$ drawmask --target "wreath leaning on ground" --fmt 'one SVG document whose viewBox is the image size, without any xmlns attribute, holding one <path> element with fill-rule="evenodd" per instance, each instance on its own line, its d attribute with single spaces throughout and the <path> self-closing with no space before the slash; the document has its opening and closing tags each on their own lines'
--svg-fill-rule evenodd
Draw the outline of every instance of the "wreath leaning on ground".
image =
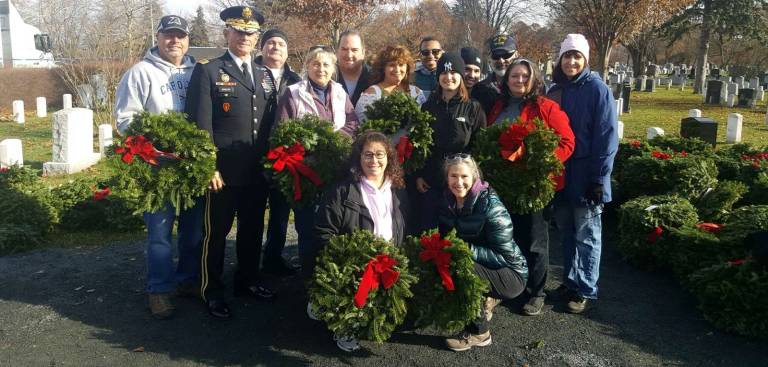
<svg viewBox="0 0 768 367">
<path fill-rule="evenodd" d="M 474 271 L 474 263 L 469 245 L 456 236 L 455 229 L 442 238 L 436 229 L 424 233 L 419 237 L 409 237 L 405 248 L 412 268 L 420 280 L 412 288 L 414 295 L 410 310 L 415 313 L 416 325 L 420 327 L 433 326 L 439 330 L 448 333 L 455 333 L 476 318 L 481 311 L 483 296 L 489 289 L 488 282 L 479 277 Z"/>
<path fill-rule="evenodd" d="M 397 247 L 368 231 L 356 230 L 352 234 L 335 236 L 319 254 L 315 271 L 308 287 L 308 292 L 315 314 L 327 324 L 328 329 L 338 335 L 353 336 L 358 338 L 382 342 L 388 339 L 395 328 L 405 320 L 407 309 L 406 300 L 414 295 L 410 290 L 411 285 L 418 279 L 408 271 L 408 259 L 400 253 Z"/>
<path fill-rule="evenodd" d="M 316 197 L 322 190 L 325 184 L 333 183 L 341 172 L 340 168 L 345 165 L 350 151 L 351 141 L 347 136 L 340 132 L 335 132 L 331 123 L 321 119 L 314 115 L 306 115 L 302 118 L 285 121 L 278 126 L 270 140 L 270 149 L 267 154 L 264 167 L 272 171 L 275 185 L 285 196 L 289 204 L 293 207 L 301 207 L 314 202 Z"/>
<path fill-rule="evenodd" d="M 498 193 L 510 212 L 521 214 L 538 211 L 551 201 L 555 193 L 555 184 L 551 177 L 561 174 L 563 165 L 553 152 L 559 143 L 559 137 L 541 119 L 534 119 L 530 124 L 518 120 L 514 122 L 506 121 L 481 129 L 476 136 L 473 149 L 473 154 L 486 178 Z"/>
<path fill-rule="evenodd" d="M 135 212 L 155 212 L 162 209 L 170 202 L 175 208 L 177 213 L 194 205 L 194 198 L 204 195 L 216 167 L 216 149 L 208 133 L 199 129 L 187 120 L 184 114 L 176 112 L 153 114 L 144 112 L 134 116 L 132 122 L 123 137 L 116 137 L 107 154 L 108 164 L 115 170 L 114 181 L 110 190 L 124 197 Z"/>
<path fill-rule="evenodd" d="M 412 98 L 401 92 L 397 92 L 376 101 L 367 107 L 365 112 L 367 119 L 359 128 L 360 133 L 370 130 L 377 130 L 390 137 L 397 150 L 399 162 L 407 174 L 423 167 L 430 153 L 430 149 L 433 144 L 432 134 L 433 130 L 429 123 L 435 118 L 428 113 L 421 110 L 417 102 Z"/>
</svg>

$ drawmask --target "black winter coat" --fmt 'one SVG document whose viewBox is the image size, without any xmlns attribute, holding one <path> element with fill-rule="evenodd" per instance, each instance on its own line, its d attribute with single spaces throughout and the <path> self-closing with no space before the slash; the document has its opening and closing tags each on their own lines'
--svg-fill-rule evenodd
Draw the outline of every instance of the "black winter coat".
<svg viewBox="0 0 768 367">
<path fill-rule="evenodd" d="M 513 225 L 510 215 L 493 189 L 489 187 L 476 194 L 470 194 L 465 200 L 464 206 L 460 210 L 456 210 L 455 199 L 452 193 L 447 192 L 443 197 L 438 216 L 440 233 L 445 236 L 451 229 L 456 229 L 458 237 L 470 244 L 473 260 L 486 267 L 493 269 L 508 267 L 520 274 L 523 278 L 527 279 L 528 269 L 526 260 L 513 238 Z"/>
<path fill-rule="evenodd" d="M 338 235 L 349 234 L 356 229 L 361 229 L 373 232 L 374 228 L 373 220 L 363 200 L 358 180 L 350 178 L 339 183 L 325 192 L 322 199 L 315 217 L 314 234 L 315 245 L 320 249 L 324 248 L 333 236 Z M 402 244 L 406 235 L 410 234 L 406 227 L 408 222 L 408 202 L 406 190 L 392 188 L 393 206 L 393 243 L 398 246 Z"/>
<path fill-rule="evenodd" d="M 453 154 L 469 152 L 474 134 L 486 125 L 486 115 L 478 102 L 471 100 L 463 103 L 458 95 L 446 103 L 438 94 L 433 94 L 420 108 L 436 118 L 431 124 L 433 131 L 433 144 L 430 155 L 422 169 L 415 172 L 414 176 L 423 178 L 431 187 L 438 189 L 442 187 L 444 183 L 442 168 L 444 158 Z"/>
</svg>

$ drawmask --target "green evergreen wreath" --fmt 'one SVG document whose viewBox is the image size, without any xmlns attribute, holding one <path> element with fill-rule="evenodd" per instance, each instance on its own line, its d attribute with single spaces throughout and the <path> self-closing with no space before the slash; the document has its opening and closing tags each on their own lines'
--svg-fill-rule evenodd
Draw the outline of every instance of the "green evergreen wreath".
<svg viewBox="0 0 768 367">
<path fill-rule="evenodd" d="M 301 207 L 316 202 L 316 198 L 327 184 L 333 184 L 346 166 L 351 147 L 351 139 L 343 133 L 334 131 L 331 122 L 323 120 L 314 115 L 306 115 L 298 119 L 289 120 L 279 124 L 270 140 L 270 149 L 265 160 L 264 166 L 272 175 L 274 184 L 285 196 L 289 204 L 293 207 Z M 298 156 L 302 156 L 301 160 L 291 168 L 291 164 L 287 164 L 282 169 L 278 163 L 281 159 L 276 159 L 278 150 L 293 157 L 282 156 L 295 162 Z M 298 187 L 296 180 L 298 176 Z"/>
<path fill-rule="evenodd" d="M 216 149 L 208 133 L 198 128 L 187 120 L 184 114 L 176 112 L 153 114 L 143 112 L 135 116 L 124 136 L 116 137 L 107 154 L 107 163 L 114 169 L 115 173 L 112 190 L 127 200 L 136 213 L 145 212 L 155 212 L 164 208 L 167 203 L 171 203 L 175 208 L 177 213 L 194 205 L 194 197 L 203 196 L 216 169 Z"/>
<path fill-rule="evenodd" d="M 430 153 L 430 149 L 433 144 L 432 134 L 433 130 L 430 124 L 434 119 L 432 115 L 421 110 L 417 102 L 409 96 L 401 92 L 397 92 L 376 101 L 367 107 L 365 112 L 367 119 L 359 128 L 359 133 L 371 130 L 379 131 L 390 137 L 398 152 L 398 157 L 405 173 L 410 173 L 423 167 Z M 407 136 L 407 141 L 402 138 Z"/>
<path fill-rule="evenodd" d="M 506 121 L 481 129 L 477 134 L 474 141 L 473 154 L 488 181 L 498 193 L 504 204 L 510 212 L 521 214 L 538 211 L 545 207 L 555 195 L 555 184 L 550 177 L 562 173 L 563 165 L 554 153 L 559 143 L 559 138 L 552 129 L 539 119 L 533 119 L 533 126 L 518 119 L 514 122 Z M 512 161 L 502 156 L 502 150 L 506 151 L 510 148 L 523 154 Z M 524 145 L 524 150 L 516 150 Z"/>
<path fill-rule="evenodd" d="M 455 333 L 475 319 L 480 312 L 484 295 L 489 289 L 489 284 L 475 273 L 469 245 L 456 236 L 455 229 L 442 238 L 436 230 L 425 231 L 420 237 L 408 237 L 405 249 L 411 265 L 419 279 L 413 288 L 414 297 L 410 309 L 415 312 L 416 326 L 423 327 L 433 326 L 444 333 Z M 450 274 L 451 281 L 446 281 L 438 270 L 440 261 L 438 257 L 448 258 L 450 264 L 446 268 Z M 446 246 L 440 251 L 434 251 L 435 247 Z M 439 252 L 450 255 L 443 255 Z"/>
<path fill-rule="evenodd" d="M 409 263 L 407 258 L 401 254 L 397 247 L 368 231 L 356 230 L 352 234 L 335 236 L 330 241 L 327 247 L 320 251 L 313 276 L 308 286 L 308 292 L 315 314 L 327 324 L 328 329 L 337 335 L 346 335 L 379 342 L 387 340 L 395 328 L 405 320 L 407 309 L 406 300 L 414 295 L 410 289 L 412 284 L 416 282 L 416 277 L 410 274 L 408 268 Z M 395 260 L 393 270 L 399 272 L 399 277 L 388 289 L 383 284 L 369 292 L 362 307 L 358 307 L 355 302 L 355 297 L 358 291 L 368 264 L 380 255 L 386 255 Z"/>
</svg>

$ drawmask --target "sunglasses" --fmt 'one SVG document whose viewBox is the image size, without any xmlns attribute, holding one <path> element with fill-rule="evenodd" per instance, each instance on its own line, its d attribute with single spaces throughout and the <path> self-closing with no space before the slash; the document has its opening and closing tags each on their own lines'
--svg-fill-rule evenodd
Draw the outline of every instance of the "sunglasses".
<svg viewBox="0 0 768 367">
<path fill-rule="evenodd" d="M 444 158 L 448 161 L 452 161 L 463 160 L 471 158 L 471 155 L 466 153 L 457 153 L 455 154 L 449 155 Z"/>
<path fill-rule="evenodd" d="M 332 47 L 324 45 L 314 45 L 309 48 L 309 52 L 311 52 L 317 50 L 322 50 L 324 51 L 333 53 L 334 52 Z"/>
<path fill-rule="evenodd" d="M 424 50 L 420 50 L 420 54 L 425 57 L 430 55 L 430 52 L 433 56 L 437 57 L 441 53 L 444 51 L 441 49 L 430 49 L 432 50 L 426 49 L 422 49 Z"/>
<path fill-rule="evenodd" d="M 508 59 L 510 58 L 515 54 L 511 52 L 510 53 L 500 54 L 492 54 L 491 57 L 494 60 L 498 60 L 503 58 L 504 59 Z"/>
</svg>

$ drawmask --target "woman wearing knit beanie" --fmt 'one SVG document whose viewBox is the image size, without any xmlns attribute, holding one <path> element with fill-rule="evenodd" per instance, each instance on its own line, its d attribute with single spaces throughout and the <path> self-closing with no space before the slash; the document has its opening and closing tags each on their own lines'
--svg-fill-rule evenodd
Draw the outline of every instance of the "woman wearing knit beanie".
<svg viewBox="0 0 768 367">
<path fill-rule="evenodd" d="M 413 173 L 415 180 L 415 190 L 410 190 L 414 218 L 420 218 L 419 231 L 437 228 L 437 206 L 445 185 L 445 178 L 442 171 L 442 164 L 445 157 L 459 153 L 468 153 L 470 144 L 476 132 L 486 125 L 485 115 L 479 103 L 471 99 L 463 77 L 465 65 L 460 55 L 454 52 L 445 52 L 438 61 L 436 72 L 438 83 L 436 88 L 422 106 L 422 110 L 434 115 L 435 119 L 431 124 L 433 131 L 432 137 L 434 143 L 423 168 Z"/>
<path fill-rule="evenodd" d="M 559 288 L 549 294 L 567 302 L 567 310 L 572 313 L 582 313 L 586 308 L 588 300 L 597 299 L 602 236 L 601 216 L 604 204 L 611 201 L 611 188 L 610 179 L 614 158 L 618 148 L 617 119 L 613 95 L 601 78 L 592 75 L 589 68 L 589 43 L 582 34 L 568 34 L 562 43 L 553 77 L 555 83 L 548 93 L 549 97 L 559 102 L 563 111 L 568 115 L 571 127 L 576 139 L 575 149 L 569 160 L 565 162 L 565 188 L 556 194 L 554 218 L 559 229 L 563 247 L 564 271 L 563 282 Z"/>
<path fill-rule="evenodd" d="M 496 100 L 487 117 L 488 124 L 501 123 L 506 120 L 514 120 L 519 119 L 529 124 L 529 128 L 534 128 L 533 119 L 540 119 L 559 136 L 560 141 L 554 152 L 561 162 L 566 162 L 574 151 L 575 139 L 567 116 L 556 102 L 543 96 L 543 82 L 540 77 L 537 65 L 527 59 L 519 58 L 511 61 L 504 74 L 500 97 Z M 551 202 L 543 209 L 536 212 L 524 214 L 510 213 L 515 227 L 514 239 L 522 250 L 528 262 L 529 274 L 526 286 L 527 300 L 522 309 L 523 315 L 534 316 L 541 313 L 545 298 L 544 288 L 547 280 L 549 259 L 549 224 L 552 212 Z M 564 175 L 553 177 L 556 192 L 564 189 Z"/>
</svg>

